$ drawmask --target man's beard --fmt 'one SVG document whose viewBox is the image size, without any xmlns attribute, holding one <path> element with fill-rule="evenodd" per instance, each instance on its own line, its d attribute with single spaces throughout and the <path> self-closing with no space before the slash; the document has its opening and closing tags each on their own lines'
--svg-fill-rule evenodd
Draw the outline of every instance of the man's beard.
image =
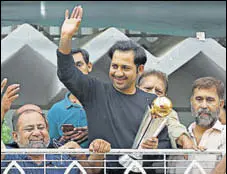
<svg viewBox="0 0 227 174">
<path fill-rule="evenodd" d="M 219 115 L 220 109 L 217 109 L 217 110 L 213 112 L 209 111 L 209 109 L 205 109 L 201 108 L 197 111 L 194 110 L 193 106 L 191 106 L 191 110 L 192 114 L 195 118 L 196 124 L 202 127 L 206 128 L 210 128 L 214 125 L 217 120 Z M 207 114 L 209 116 L 201 116 L 202 112 L 203 114 Z"/>
<path fill-rule="evenodd" d="M 30 139 L 28 144 L 23 144 L 23 145 L 19 143 L 21 141 L 17 141 L 19 142 L 17 143 L 20 148 L 47 148 L 49 145 L 50 141 L 49 139 L 47 143 L 45 143 L 45 142 L 41 140 L 42 141 L 30 141 Z M 19 136 L 18 139 L 20 138 Z"/>
</svg>

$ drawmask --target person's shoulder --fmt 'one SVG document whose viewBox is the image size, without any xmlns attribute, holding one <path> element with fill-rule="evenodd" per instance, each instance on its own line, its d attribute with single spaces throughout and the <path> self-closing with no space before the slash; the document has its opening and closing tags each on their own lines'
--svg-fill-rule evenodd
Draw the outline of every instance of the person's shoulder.
<svg viewBox="0 0 227 174">
<path fill-rule="evenodd" d="M 26 160 L 28 158 L 26 154 L 8 154 L 6 155 L 4 160 Z M 12 143 L 6 144 L 6 149 L 18 149 L 19 148 L 17 144 L 14 142 Z"/>
<path fill-rule="evenodd" d="M 173 108 L 169 114 L 169 118 L 172 118 L 178 121 L 179 121 L 178 113 L 177 113 Z"/>
<path fill-rule="evenodd" d="M 142 90 L 138 88 L 137 89 L 137 93 L 141 96 L 143 96 L 152 100 L 154 100 L 156 97 L 157 99 L 157 95 L 151 93 L 145 92 Z"/>
<path fill-rule="evenodd" d="M 16 142 L 11 142 L 13 143 L 7 143 L 6 146 L 7 149 L 19 148 L 19 147 Z"/>
<path fill-rule="evenodd" d="M 54 112 L 58 111 L 60 111 L 58 110 L 64 108 L 65 103 L 64 105 L 65 102 L 63 101 L 66 99 L 61 99 L 61 100 L 52 105 L 51 109 L 50 107 L 48 114 L 49 112 L 53 112 L 56 111 Z"/>
<path fill-rule="evenodd" d="M 225 126 L 224 124 L 221 132 L 224 138 L 225 137 L 226 139 L 226 124 Z"/>
</svg>

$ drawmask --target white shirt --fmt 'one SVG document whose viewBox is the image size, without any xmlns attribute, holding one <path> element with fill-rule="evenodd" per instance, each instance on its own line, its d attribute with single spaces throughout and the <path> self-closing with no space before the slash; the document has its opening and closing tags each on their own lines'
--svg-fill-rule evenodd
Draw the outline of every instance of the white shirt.
<svg viewBox="0 0 227 174">
<path fill-rule="evenodd" d="M 200 144 L 197 144 L 195 136 L 193 132 L 193 128 L 194 129 L 196 124 L 195 122 L 191 124 L 188 128 L 188 131 L 195 144 L 196 145 L 205 147 L 206 149 L 213 150 L 224 149 L 225 151 L 223 155 L 226 153 L 226 125 L 222 125 L 220 121 L 218 120 L 214 125 L 212 128 L 206 130 L 203 134 L 199 143 Z M 188 167 L 190 164 L 192 160 L 196 160 L 201 166 L 205 171 L 205 172 L 209 174 L 215 166 L 217 162 L 215 160 L 219 160 L 215 154 L 203 154 L 197 155 L 193 154 L 195 155 L 188 155 L 188 161 L 186 161 L 183 158 L 177 158 L 178 160 L 181 159 L 185 161 L 183 161 L 176 162 L 176 166 L 179 167 Z M 200 171 L 196 168 L 195 168 L 191 170 L 190 174 L 200 174 Z M 178 174 L 182 174 L 187 169 L 176 169 L 175 173 Z"/>
</svg>

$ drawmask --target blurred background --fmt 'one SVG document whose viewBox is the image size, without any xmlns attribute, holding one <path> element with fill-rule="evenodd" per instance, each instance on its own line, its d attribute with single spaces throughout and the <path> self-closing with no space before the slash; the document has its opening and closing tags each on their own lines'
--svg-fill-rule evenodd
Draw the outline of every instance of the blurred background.
<svg viewBox="0 0 227 174">
<path fill-rule="evenodd" d="M 191 84 L 197 78 L 205 76 L 213 76 L 221 80 L 226 84 L 226 1 L 133 1 L 131 2 L 125 1 L 13 1 L 1 1 L 1 80 L 6 76 L 9 80 L 8 84 L 15 83 L 21 83 L 20 97 L 13 105 L 11 110 L 6 117 L 7 124 L 11 126 L 10 120 L 12 111 L 25 103 L 33 103 L 41 106 L 47 112 L 50 107 L 62 98 L 67 90 L 58 79 L 56 75 L 56 50 L 59 42 L 60 32 L 60 27 L 64 19 L 64 13 L 67 8 L 72 11 L 75 5 L 82 5 L 84 11 L 83 18 L 80 29 L 73 37 L 73 48 L 80 47 L 85 49 L 89 52 L 91 61 L 94 65 L 93 71 L 90 75 L 98 78 L 104 81 L 109 81 L 108 76 L 108 72 L 110 61 L 106 53 L 111 46 L 118 40 L 125 40 L 132 39 L 143 47 L 146 51 L 148 59 L 145 70 L 158 69 L 168 74 L 169 78 L 169 90 L 168 95 L 173 102 L 174 107 L 178 112 L 180 119 L 187 126 L 193 119 L 190 112 L 190 104 L 189 100 L 191 93 Z"/>
</svg>

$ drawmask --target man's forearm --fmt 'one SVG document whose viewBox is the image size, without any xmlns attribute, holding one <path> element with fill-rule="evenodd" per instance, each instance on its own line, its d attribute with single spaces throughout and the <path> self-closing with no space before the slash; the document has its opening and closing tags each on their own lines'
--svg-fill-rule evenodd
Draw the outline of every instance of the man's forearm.
<svg viewBox="0 0 227 174">
<path fill-rule="evenodd" d="M 99 173 L 101 170 L 101 166 L 102 168 L 103 166 L 104 155 L 102 154 L 91 154 L 88 159 L 91 160 L 90 165 L 90 167 L 100 167 L 100 168 L 96 168 L 90 169 L 92 170 L 88 172 L 88 173 L 90 172 L 96 174 L 94 173 Z"/>
<path fill-rule="evenodd" d="M 187 134 L 183 133 L 184 134 L 180 134 L 182 135 L 180 136 L 176 139 L 176 143 L 180 146 L 188 146 L 189 149 L 191 147 L 192 149 L 193 141 L 192 140 Z"/>
<path fill-rule="evenodd" d="M 170 137 L 173 148 L 177 148 L 177 144 L 181 146 L 182 146 L 182 138 L 183 138 L 185 137 L 181 135 L 184 135 L 189 137 L 189 135 L 187 131 L 186 127 L 177 120 L 172 118 L 169 118 L 168 122 L 167 122 L 169 137 Z"/>
<path fill-rule="evenodd" d="M 6 149 L 5 145 L 1 139 L 1 151 L 5 150 Z M 2 161 L 5 157 L 5 154 L 1 154 L 1 159 Z"/>
<path fill-rule="evenodd" d="M 5 112 L 1 107 L 1 126 L 2 124 L 4 119 L 5 113 Z"/>
<path fill-rule="evenodd" d="M 225 174 L 226 172 L 226 154 L 222 159 L 212 171 L 211 174 Z"/>
<path fill-rule="evenodd" d="M 72 36 L 62 34 L 60 39 L 59 46 L 59 51 L 64 54 L 70 54 L 72 47 Z"/>
</svg>

